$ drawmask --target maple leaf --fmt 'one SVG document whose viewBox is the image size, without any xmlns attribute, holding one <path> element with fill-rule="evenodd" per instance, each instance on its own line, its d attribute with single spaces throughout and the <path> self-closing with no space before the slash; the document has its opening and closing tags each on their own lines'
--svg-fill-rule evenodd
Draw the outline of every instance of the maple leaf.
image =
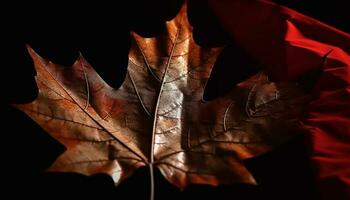
<svg viewBox="0 0 350 200">
<path fill-rule="evenodd" d="M 237 182 L 255 184 L 254 178 L 244 165 L 243 160 L 263 153 L 302 131 L 297 117 L 303 110 L 309 99 L 294 83 L 278 83 L 270 82 L 265 74 L 261 72 L 238 84 L 227 94 L 206 103 L 202 98 L 205 86 L 221 48 L 202 48 L 195 43 L 192 37 L 192 29 L 187 20 L 185 4 L 178 15 L 166 24 L 167 30 L 165 35 L 154 38 L 144 38 L 131 32 L 133 42 L 130 52 L 127 76 L 122 86 L 116 90 L 107 85 L 82 56 L 70 67 L 64 67 L 53 63 L 42 58 L 29 48 L 37 73 L 36 79 L 39 89 L 39 95 L 34 102 L 15 106 L 24 112 L 39 124 L 53 137 L 65 145 L 66 151 L 60 155 L 49 169 L 50 171 L 75 172 L 87 175 L 98 173 L 108 173 L 117 184 L 129 176 L 140 166 L 148 166 L 153 177 L 153 168 L 158 168 L 167 180 L 180 188 L 184 188 L 189 184 L 206 184 L 213 185 L 233 183 Z"/>
</svg>

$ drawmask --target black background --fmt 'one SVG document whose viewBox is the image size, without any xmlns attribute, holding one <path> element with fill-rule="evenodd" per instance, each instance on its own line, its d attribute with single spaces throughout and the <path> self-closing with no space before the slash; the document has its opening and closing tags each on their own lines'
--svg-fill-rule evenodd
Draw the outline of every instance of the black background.
<svg viewBox="0 0 350 200">
<path fill-rule="evenodd" d="M 36 98 L 37 90 L 33 77 L 35 73 L 31 61 L 26 52 L 25 44 L 29 44 L 42 56 L 55 62 L 69 66 L 74 62 L 79 50 L 109 84 L 117 88 L 122 82 L 126 73 L 127 58 L 130 42 L 129 31 L 133 30 L 144 36 L 150 37 L 162 33 L 164 21 L 174 17 L 180 5 L 180 1 L 145 0 L 141 1 L 132 0 L 114 5 L 117 1 L 110 4 L 94 3 L 75 4 L 62 2 L 38 3 L 29 3 L 15 2 L 10 5 L 2 5 L 0 17 L 2 34 L 0 40 L 1 44 L 0 99 L 1 129 L 0 133 L 1 159 L 0 182 L 7 187 L 1 187 L 1 195 L 9 194 L 12 199 L 17 196 L 53 198 L 51 197 L 91 197 L 97 195 L 101 198 L 123 199 L 127 198 L 147 199 L 149 195 L 149 184 L 148 169 L 140 169 L 131 177 L 115 188 L 111 179 L 105 175 L 96 175 L 89 177 L 77 174 L 44 173 L 45 170 L 65 148 L 54 140 L 29 118 L 19 111 L 11 107 L 9 103 L 29 102 Z M 258 187 L 239 184 L 215 187 L 194 185 L 182 192 L 167 182 L 160 173 L 156 171 L 156 199 L 196 198 L 203 195 L 207 198 L 224 199 L 305 199 L 318 199 L 313 180 L 313 170 L 307 158 L 308 152 L 306 137 L 299 136 L 288 143 L 267 154 L 246 161 L 247 166 L 259 182 Z M 207 8 L 205 1 L 192 0 L 189 9 L 190 21 L 194 27 L 194 37 L 197 43 L 203 46 L 213 46 L 228 45 L 214 67 L 212 76 L 206 89 L 205 98 L 209 100 L 225 93 L 236 83 L 257 71 L 259 67 L 246 53 L 233 44 Z M 345 4 L 340 0 L 333 0 L 331 4 L 314 0 L 304 1 L 278 0 L 276 1 L 346 31 L 350 31 L 349 20 Z"/>
</svg>

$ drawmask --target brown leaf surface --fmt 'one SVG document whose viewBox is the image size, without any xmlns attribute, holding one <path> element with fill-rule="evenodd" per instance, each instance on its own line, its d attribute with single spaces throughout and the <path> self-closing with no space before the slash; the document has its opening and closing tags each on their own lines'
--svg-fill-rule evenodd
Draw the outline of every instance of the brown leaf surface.
<svg viewBox="0 0 350 200">
<path fill-rule="evenodd" d="M 237 85 L 226 95 L 209 102 L 202 101 L 204 89 L 214 63 L 221 48 L 202 48 L 195 44 L 192 37 L 192 30 L 187 20 L 185 5 L 177 17 L 167 23 L 167 34 L 156 38 L 143 38 L 132 32 L 133 41 L 129 56 L 128 74 L 124 83 L 118 90 L 109 87 L 86 61 L 83 57 L 79 58 L 72 67 L 63 67 L 45 60 L 29 49 L 37 71 L 36 81 L 40 89 L 39 97 L 33 102 L 23 105 L 15 105 L 38 123 L 53 137 L 65 145 L 67 149 L 48 170 L 64 172 L 74 172 L 90 175 L 96 173 L 107 173 L 118 183 L 132 174 L 137 168 L 148 165 L 152 171 L 155 166 L 159 169 L 168 181 L 181 188 L 193 183 L 214 185 L 238 182 L 255 184 L 255 180 L 243 164 L 243 160 L 265 152 L 301 131 L 297 117 L 302 111 L 308 99 L 295 84 L 277 83 L 270 82 L 264 73 L 260 73 Z"/>
</svg>

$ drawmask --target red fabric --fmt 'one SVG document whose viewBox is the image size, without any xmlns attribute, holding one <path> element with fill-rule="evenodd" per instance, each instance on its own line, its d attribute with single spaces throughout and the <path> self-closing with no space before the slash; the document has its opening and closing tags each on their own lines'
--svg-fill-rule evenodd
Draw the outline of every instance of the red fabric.
<svg viewBox="0 0 350 200">
<path fill-rule="evenodd" d="M 308 115 L 302 120 L 310 135 L 312 149 L 311 158 L 316 167 L 317 182 L 323 199 L 350 199 L 350 69 L 350 35 L 297 12 L 269 1 L 257 0 L 209 0 L 211 7 L 221 23 L 231 35 L 234 40 L 266 68 L 267 73 L 276 81 L 284 81 L 293 80 L 306 73 L 319 69 L 323 71 L 313 90 L 316 99 L 310 104 Z"/>
</svg>

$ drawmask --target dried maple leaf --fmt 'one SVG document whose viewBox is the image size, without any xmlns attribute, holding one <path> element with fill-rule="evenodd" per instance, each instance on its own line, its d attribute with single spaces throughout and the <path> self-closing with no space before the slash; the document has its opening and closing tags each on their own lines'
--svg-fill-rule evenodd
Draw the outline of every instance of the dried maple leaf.
<svg viewBox="0 0 350 200">
<path fill-rule="evenodd" d="M 83 57 L 79 58 L 72 67 L 63 67 L 43 59 L 31 49 L 29 49 L 37 71 L 36 81 L 40 90 L 38 98 L 32 103 L 15 106 L 27 114 L 38 123 L 53 137 L 65 145 L 67 149 L 48 170 L 66 172 L 74 172 L 90 175 L 96 173 L 107 173 L 118 183 L 132 174 L 137 168 L 148 165 L 152 174 L 156 166 L 168 181 L 182 189 L 189 184 L 207 184 L 214 185 L 237 182 L 254 184 L 255 180 L 243 164 L 243 160 L 270 150 L 272 146 L 279 144 L 297 133 L 301 131 L 297 118 L 308 100 L 295 84 L 277 83 L 270 82 L 264 74 L 260 73 L 237 85 L 226 95 L 208 102 L 202 100 L 204 89 L 214 63 L 221 48 L 202 48 L 195 44 L 191 35 L 192 31 L 186 17 L 186 6 L 183 7 L 177 17 L 167 23 L 167 34 L 156 38 L 143 38 L 132 32 L 133 42 L 129 57 L 128 73 L 124 84 L 117 90 L 108 86 L 86 61 Z"/>
</svg>

